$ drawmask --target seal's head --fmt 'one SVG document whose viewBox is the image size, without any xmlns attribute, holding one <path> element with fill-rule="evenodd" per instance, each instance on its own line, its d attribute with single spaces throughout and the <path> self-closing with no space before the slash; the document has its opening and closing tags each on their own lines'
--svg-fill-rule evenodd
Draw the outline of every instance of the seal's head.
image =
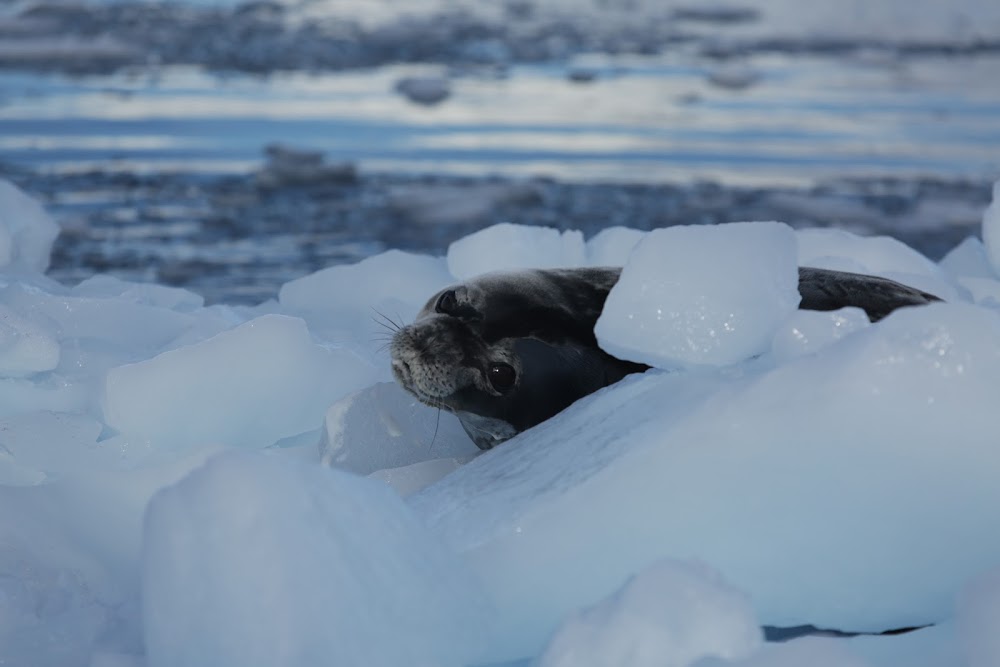
<svg viewBox="0 0 1000 667">
<path fill-rule="evenodd" d="M 581 397 L 647 367 L 612 357 L 598 348 L 593 329 L 608 293 L 619 277 L 619 268 L 589 268 L 585 269 L 535 270 L 490 274 L 447 288 L 432 297 L 411 324 L 400 329 L 391 340 L 392 369 L 397 382 L 423 402 L 455 413 L 478 446 L 486 450 L 551 417 Z"/>
</svg>

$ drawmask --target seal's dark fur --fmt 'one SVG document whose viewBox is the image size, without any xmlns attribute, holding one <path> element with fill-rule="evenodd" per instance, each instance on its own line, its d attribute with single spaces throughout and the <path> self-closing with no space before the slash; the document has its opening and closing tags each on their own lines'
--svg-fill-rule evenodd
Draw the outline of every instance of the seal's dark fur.
<svg viewBox="0 0 1000 667">
<path fill-rule="evenodd" d="M 610 291 L 620 277 L 620 267 L 593 268 L 536 270 L 487 275 L 447 289 L 432 297 L 413 323 L 396 332 L 391 347 L 393 372 L 398 382 L 424 403 L 455 412 L 476 444 L 485 450 L 557 414 L 578 399 L 647 367 L 641 364 L 617 359 L 599 348 L 593 330 Z M 862 308 L 873 322 L 881 319 L 899 307 L 929 304 L 938 297 L 884 278 L 807 267 L 799 268 L 800 309 L 828 311 L 850 306 Z M 499 363 L 511 367 L 517 379 L 511 388 L 498 389 L 490 384 L 490 367 Z"/>
</svg>

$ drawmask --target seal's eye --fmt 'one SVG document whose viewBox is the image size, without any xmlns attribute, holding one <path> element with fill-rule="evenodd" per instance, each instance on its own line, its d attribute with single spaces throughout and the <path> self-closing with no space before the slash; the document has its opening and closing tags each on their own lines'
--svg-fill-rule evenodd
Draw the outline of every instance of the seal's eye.
<svg viewBox="0 0 1000 667">
<path fill-rule="evenodd" d="M 513 367 L 505 363 L 495 363 L 490 366 L 488 376 L 491 384 L 495 390 L 502 393 L 508 391 L 514 386 L 516 379 L 516 373 Z"/>
<path fill-rule="evenodd" d="M 448 290 L 440 295 L 435 306 L 435 312 L 443 314 L 454 314 L 458 308 L 458 304 L 456 294 L 454 290 Z"/>
</svg>

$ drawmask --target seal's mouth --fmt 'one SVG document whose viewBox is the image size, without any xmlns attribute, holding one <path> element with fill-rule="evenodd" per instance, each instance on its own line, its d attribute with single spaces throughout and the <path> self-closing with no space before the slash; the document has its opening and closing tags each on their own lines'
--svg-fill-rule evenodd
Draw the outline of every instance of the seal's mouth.
<svg viewBox="0 0 1000 667">
<path fill-rule="evenodd" d="M 402 359 L 397 358 L 393 358 L 391 362 L 392 371 L 397 383 L 421 402 L 431 407 L 452 411 L 452 409 L 442 401 L 442 397 L 435 397 L 428 394 L 420 389 L 413 380 L 413 373 L 408 363 Z"/>
</svg>

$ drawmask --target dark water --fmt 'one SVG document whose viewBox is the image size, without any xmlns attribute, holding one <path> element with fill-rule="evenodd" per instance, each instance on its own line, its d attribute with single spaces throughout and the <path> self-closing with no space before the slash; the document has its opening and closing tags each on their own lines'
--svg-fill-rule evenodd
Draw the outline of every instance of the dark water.
<svg viewBox="0 0 1000 667">
<path fill-rule="evenodd" d="M 197 68 L 146 68 L 130 74 L 82 77 L 16 72 L 0 73 L 0 171 L 43 199 L 65 230 L 54 251 L 52 275 L 70 284 L 97 271 L 194 288 L 213 301 L 254 302 L 273 296 L 281 283 L 328 265 L 355 261 L 393 246 L 440 254 L 453 239 L 494 222 L 507 221 L 582 229 L 589 234 L 614 223 L 639 228 L 773 218 L 799 226 L 837 226 L 868 234 L 892 234 L 934 257 L 976 230 L 992 179 L 1000 177 L 1000 55 L 885 58 L 863 53 L 839 58 L 757 54 L 734 66 L 681 54 L 644 57 L 587 57 L 571 64 L 595 77 L 588 83 L 569 81 L 567 63 L 461 71 L 412 65 L 326 74 L 280 73 L 264 77 L 209 74 Z M 263 146 L 274 143 L 322 152 L 327 162 L 344 165 L 339 175 L 291 180 L 264 172 Z M 450 74 L 453 95 L 435 108 L 415 105 L 392 90 L 399 77 L 430 72 Z"/>
<path fill-rule="evenodd" d="M 750 58 L 733 67 L 680 56 L 593 58 L 583 61 L 597 78 L 586 85 L 566 80 L 566 66 L 520 66 L 497 78 L 481 71 L 454 79 L 452 97 L 433 109 L 414 105 L 393 92 L 393 82 L 408 74 L 442 70 L 409 65 L 335 74 L 277 74 L 266 77 L 222 77 L 191 69 L 168 69 L 149 74 L 79 78 L 17 73 L 0 74 L 0 153 L 5 161 L 48 171 L 74 171 L 94 167 L 124 171 L 246 172 L 259 163 L 263 144 L 274 141 L 324 151 L 331 160 L 350 160 L 368 171 L 545 176 L 571 180 L 657 181 L 709 179 L 729 184 L 805 184 L 828 177 L 887 175 L 985 178 L 1000 175 L 1000 85 L 995 85 L 1000 56 L 907 58 L 882 61 L 767 55 Z M 712 75 L 748 85 L 739 91 L 712 84 Z"/>
</svg>

